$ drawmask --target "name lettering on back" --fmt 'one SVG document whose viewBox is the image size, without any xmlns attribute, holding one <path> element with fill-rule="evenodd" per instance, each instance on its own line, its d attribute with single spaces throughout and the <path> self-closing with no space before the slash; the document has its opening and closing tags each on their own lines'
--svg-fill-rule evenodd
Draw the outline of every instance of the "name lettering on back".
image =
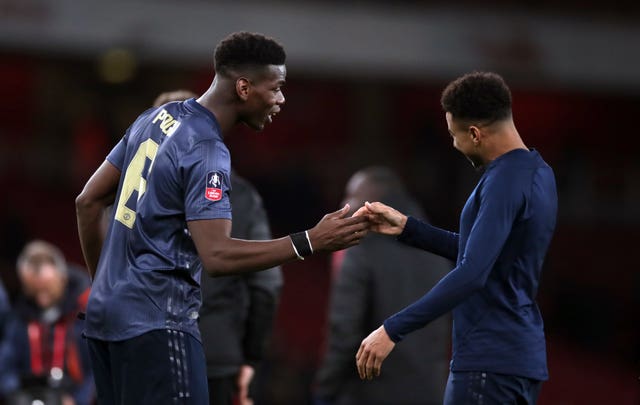
<svg viewBox="0 0 640 405">
<path fill-rule="evenodd" d="M 163 133 L 168 136 L 171 136 L 179 126 L 180 122 L 178 121 L 170 114 L 163 108 L 155 117 L 152 122 L 154 124 L 158 124 Z"/>
</svg>

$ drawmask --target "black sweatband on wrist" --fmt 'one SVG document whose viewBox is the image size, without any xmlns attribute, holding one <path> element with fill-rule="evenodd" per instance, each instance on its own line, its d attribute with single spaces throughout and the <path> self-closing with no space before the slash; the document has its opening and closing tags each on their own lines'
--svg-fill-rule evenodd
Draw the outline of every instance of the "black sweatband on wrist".
<svg viewBox="0 0 640 405">
<path fill-rule="evenodd" d="M 302 258 L 312 255 L 313 251 L 307 231 L 295 233 L 289 235 L 291 239 L 294 250 L 299 259 L 304 259 Z"/>
</svg>

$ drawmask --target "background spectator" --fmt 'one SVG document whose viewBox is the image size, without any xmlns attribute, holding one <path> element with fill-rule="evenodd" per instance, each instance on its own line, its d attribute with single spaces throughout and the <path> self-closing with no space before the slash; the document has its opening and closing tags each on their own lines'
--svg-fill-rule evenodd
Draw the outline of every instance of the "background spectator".
<svg viewBox="0 0 640 405">
<path fill-rule="evenodd" d="M 6 372 L 4 385 L 10 391 L 8 404 L 30 404 L 38 398 L 47 404 L 78 405 L 90 405 L 93 397 L 93 382 L 88 365 L 88 355 L 85 341 L 81 335 L 84 323 L 77 316 L 84 307 L 89 284 L 88 275 L 80 270 L 67 265 L 64 257 L 58 248 L 47 242 L 37 240 L 28 243 L 18 257 L 17 270 L 22 289 L 15 306 L 15 313 L 7 332 L 8 340 L 12 353 L 11 362 L 2 365 Z"/>
<path fill-rule="evenodd" d="M 234 395 L 242 405 L 250 403 L 249 387 L 256 371 L 265 354 L 273 326 L 279 294 L 283 281 L 280 266 L 268 270 L 239 276 L 213 277 L 203 275 L 201 282 L 203 304 L 200 313 L 200 327 L 207 365 L 210 400 L 211 404 L 232 404 Z M 270 228 L 261 198 L 252 185 L 232 171 L 231 178 L 231 202 L 233 209 L 232 237 L 241 239 L 264 240 L 271 238 Z"/>
<path fill-rule="evenodd" d="M 451 269 L 451 263 L 436 255 L 406 246 L 387 236 L 370 233 L 360 245 L 340 252 L 344 253 L 332 287 L 327 350 L 316 379 L 317 404 L 353 405 L 362 404 L 441 404 L 448 370 L 450 327 L 450 316 L 443 317 L 410 336 L 397 346 L 393 356 L 389 357 L 379 378 L 372 381 L 360 381 L 355 364 L 355 355 L 363 338 L 390 316 L 421 297 Z M 411 213 L 416 217 L 425 218 L 424 213 L 414 198 L 410 196 L 400 178 L 387 167 L 368 167 L 355 173 L 347 183 L 344 203 L 349 203 L 355 210 L 367 201 L 380 201 Z"/>
</svg>

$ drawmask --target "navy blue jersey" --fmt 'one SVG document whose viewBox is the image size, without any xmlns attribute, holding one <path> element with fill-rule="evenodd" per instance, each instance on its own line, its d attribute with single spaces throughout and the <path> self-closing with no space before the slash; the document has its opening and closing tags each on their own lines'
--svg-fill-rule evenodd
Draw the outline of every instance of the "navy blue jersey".
<svg viewBox="0 0 640 405">
<path fill-rule="evenodd" d="M 87 308 L 86 336 L 109 341 L 128 339 L 152 330 L 169 329 L 183 331 L 199 338 L 197 319 L 201 304 L 200 281 L 202 266 L 187 227 L 187 221 L 206 219 L 231 219 L 230 192 L 230 157 L 213 114 L 192 99 L 183 102 L 175 102 L 146 111 L 134 122 L 125 135 L 106 158 L 122 172 L 115 202 L 113 216 L 100 257 Z"/>
<path fill-rule="evenodd" d="M 454 317 L 452 371 L 484 371 L 521 376 L 542 380 L 547 380 L 546 349 L 542 318 L 535 300 L 544 259 L 555 228 L 557 213 L 557 194 L 553 171 L 536 151 L 517 149 L 502 155 L 489 164 L 478 184 L 468 199 L 461 214 L 459 234 L 445 231 L 410 217 L 399 239 L 458 261 L 457 266 L 420 300 L 385 321 L 384 325 L 392 340 L 399 341 L 402 337 L 452 309 Z"/>
</svg>

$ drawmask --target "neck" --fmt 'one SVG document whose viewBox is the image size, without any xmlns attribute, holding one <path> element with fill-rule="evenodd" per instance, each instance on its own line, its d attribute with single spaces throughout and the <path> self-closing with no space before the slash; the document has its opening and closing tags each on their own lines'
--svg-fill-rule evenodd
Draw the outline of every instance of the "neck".
<svg viewBox="0 0 640 405">
<path fill-rule="evenodd" d="M 484 164 L 487 164 L 504 154 L 516 149 L 528 149 L 521 138 L 512 120 L 510 120 L 497 124 L 491 131 L 490 137 L 486 139 L 488 141 L 483 156 Z"/>
<path fill-rule="evenodd" d="M 236 101 L 234 97 L 235 89 L 229 81 L 215 76 L 211 85 L 204 94 L 197 99 L 197 102 L 213 113 L 216 119 L 224 137 L 238 121 L 238 116 L 237 112 Z"/>
</svg>

